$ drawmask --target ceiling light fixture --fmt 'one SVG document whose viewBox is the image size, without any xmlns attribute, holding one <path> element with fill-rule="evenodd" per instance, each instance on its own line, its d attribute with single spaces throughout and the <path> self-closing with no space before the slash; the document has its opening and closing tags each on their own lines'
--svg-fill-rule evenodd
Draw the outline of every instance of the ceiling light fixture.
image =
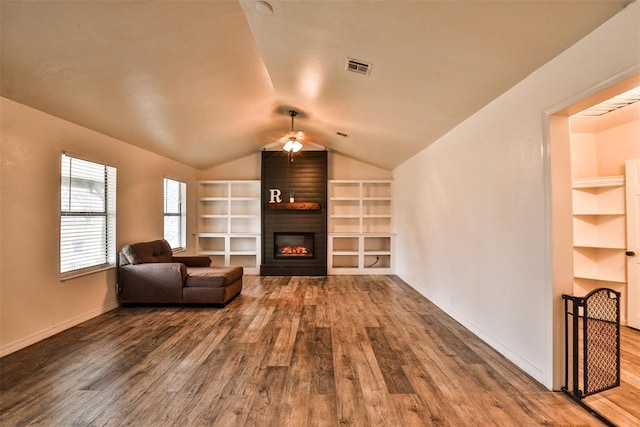
<svg viewBox="0 0 640 427">
<path fill-rule="evenodd" d="M 255 8 L 257 12 L 263 15 L 268 16 L 272 15 L 273 13 L 273 9 L 271 5 L 268 2 L 264 1 L 256 1 L 255 4 Z"/>
<path fill-rule="evenodd" d="M 286 141 L 283 147 L 284 150 L 291 153 L 296 153 L 300 151 L 303 147 L 303 145 L 300 141 L 304 136 L 303 132 L 299 131 L 299 132 L 294 131 L 294 118 L 298 113 L 293 110 L 289 110 L 289 114 L 291 117 L 291 129 L 286 136 Z"/>
</svg>

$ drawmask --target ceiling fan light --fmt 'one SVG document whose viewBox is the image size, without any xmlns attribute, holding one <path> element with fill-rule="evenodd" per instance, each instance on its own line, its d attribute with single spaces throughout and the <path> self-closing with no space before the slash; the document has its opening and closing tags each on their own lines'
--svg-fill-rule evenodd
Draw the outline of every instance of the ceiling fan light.
<svg viewBox="0 0 640 427">
<path fill-rule="evenodd" d="M 290 131 L 286 135 L 286 141 L 282 149 L 290 153 L 297 153 L 303 148 L 303 144 L 299 141 L 304 137 L 304 131 L 294 131 L 294 118 L 298 113 L 290 109 L 289 114 L 291 117 L 291 127 Z"/>
<path fill-rule="evenodd" d="M 294 141 L 290 139 L 285 143 L 285 144 L 283 148 L 285 151 L 290 152 L 294 149 Z"/>
</svg>

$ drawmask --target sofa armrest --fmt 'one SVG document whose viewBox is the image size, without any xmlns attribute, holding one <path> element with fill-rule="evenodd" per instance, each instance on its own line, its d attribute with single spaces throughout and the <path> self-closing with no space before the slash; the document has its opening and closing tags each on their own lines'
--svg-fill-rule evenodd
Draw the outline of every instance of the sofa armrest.
<svg viewBox="0 0 640 427">
<path fill-rule="evenodd" d="M 187 274 L 187 270 L 185 265 L 181 263 L 144 263 L 146 264 L 128 265 L 120 266 L 119 277 L 119 298 L 121 302 L 139 302 L 146 303 L 181 302 L 182 298 L 182 289 L 186 280 Z"/>
<path fill-rule="evenodd" d="M 211 263 L 211 259 L 207 256 L 173 256 L 172 259 L 174 263 L 182 263 L 189 267 L 208 267 Z"/>
</svg>

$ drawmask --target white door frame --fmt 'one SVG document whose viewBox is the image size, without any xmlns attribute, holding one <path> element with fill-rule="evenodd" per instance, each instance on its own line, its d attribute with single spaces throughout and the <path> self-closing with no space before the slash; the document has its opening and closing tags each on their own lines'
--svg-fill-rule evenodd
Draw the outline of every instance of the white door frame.
<svg viewBox="0 0 640 427">
<path fill-rule="evenodd" d="M 627 230 L 627 321 L 627 325 L 640 330 L 640 158 L 626 160 L 626 208 Z M 631 251 L 635 255 L 630 255 Z"/>
<path fill-rule="evenodd" d="M 564 306 L 561 294 L 572 294 L 573 282 L 572 231 L 571 213 L 571 191 L 568 118 L 575 113 L 622 92 L 621 86 L 640 74 L 640 65 L 635 65 L 542 111 L 543 140 L 542 157 L 544 180 L 545 226 L 545 292 L 550 298 L 544 314 L 547 323 L 545 330 L 553 332 L 547 337 L 545 352 L 546 356 L 547 372 L 553 372 L 553 390 L 560 390 L 564 380 Z"/>
</svg>

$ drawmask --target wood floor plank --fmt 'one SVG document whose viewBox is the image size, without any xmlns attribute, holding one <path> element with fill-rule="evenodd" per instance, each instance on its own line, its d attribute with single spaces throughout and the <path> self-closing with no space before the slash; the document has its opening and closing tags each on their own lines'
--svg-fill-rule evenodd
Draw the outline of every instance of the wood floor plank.
<svg viewBox="0 0 640 427">
<path fill-rule="evenodd" d="M 367 327 L 366 331 L 378 364 L 389 393 L 394 394 L 413 394 L 414 390 L 410 382 L 402 369 L 402 361 L 391 347 L 388 342 L 381 328 L 377 328 Z"/>
<path fill-rule="evenodd" d="M 285 367 L 267 367 L 262 370 L 256 382 L 256 390 L 257 394 L 253 392 L 254 397 L 252 406 L 248 408 L 249 415 L 246 421 L 247 425 L 282 425 L 280 419 L 282 408 L 282 395 L 289 368 Z"/>
<path fill-rule="evenodd" d="M 403 368 L 410 379 L 416 391 L 416 395 L 411 395 L 418 403 L 407 406 L 401 405 L 402 401 L 397 401 L 395 406 L 400 415 L 400 419 L 413 417 L 413 414 L 402 414 L 407 408 L 414 413 L 420 413 L 422 418 L 427 425 L 448 425 L 457 426 L 466 424 L 465 420 L 457 410 L 454 400 L 449 397 L 455 394 L 448 390 L 448 386 L 443 387 L 444 384 L 437 381 L 435 377 L 429 374 L 433 369 L 426 369 L 422 366 L 417 364 L 408 364 Z"/>
<path fill-rule="evenodd" d="M 279 366 L 283 367 L 290 366 L 294 346 L 298 332 L 298 329 L 300 318 L 298 314 L 294 314 L 281 325 L 268 361 L 268 366 Z"/>
<path fill-rule="evenodd" d="M 397 417 L 398 425 L 405 426 L 418 426 L 422 425 L 443 426 L 448 424 L 441 422 L 441 418 L 433 417 L 425 407 L 423 402 L 414 394 L 408 394 L 404 395 L 400 394 L 396 394 L 390 397 L 390 401 L 393 409 Z"/>
<path fill-rule="evenodd" d="M 256 316 L 252 322 L 247 329 L 243 338 L 243 342 L 252 343 L 258 342 L 261 333 L 266 324 L 268 323 L 275 310 L 275 306 L 266 306 L 268 307 L 261 308 Z"/>
<path fill-rule="evenodd" d="M 335 377 L 334 379 L 335 383 L 337 403 L 336 407 L 338 422 L 343 425 L 356 425 L 361 422 L 364 425 L 374 425 L 367 413 L 365 400 L 363 395 L 361 382 L 357 372 L 357 361 L 362 359 L 359 353 L 359 341 L 354 334 L 349 333 L 351 328 L 347 328 L 348 330 L 335 335 L 340 337 L 333 345 Z"/>
<path fill-rule="evenodd" d="M 331 338 L 331 328 L 315 328 L 313 336 L 314 337 L 313 348 L 313 358 L 311 362 L 311 393 L 318 395 L 335 395 L 335 376 L 333 362 L 333 352 Z"/>
<path fill-rule="evenodd" d="M 158 389 L 168 392 L 176 392 L 180 391 L 191 377 L 199 374 L 203 364 L 220 345 L 223 339 L 230 333 L 231 326 L 224 326 L 214 333 L 213 332 L 203 339 L 193 351 L 188 354 L 172 369 L 168 371 L 154 387 L 157 391 Z"/>
<path fill-rule="evenodd" d="M 309 400 L 307 417 L 306 422 L 298 425 L 310 426 L 308 427 L 327 427 L 339 425 L 336 407 L 337 400 L 335 395 L 312 395 Z"/>
<path fill-rule="evenodd" d="M 117 309 L 0 359 L 0 425 L 193 426 L 467 426 L 601 425 L 597 420 L 561 393 L 549 392 L 395 276 L 263 277 L 246 275 L 243 293 L 224 308 L 203 306 L 138 306 Z M 597 404 L 605 411 L 617 412 L 620 426 L 637 424 L 638 370 L 623 363 L 623 394 L 612 390 L 599 395 Z M 626 331 L 622 358 L 640 359 L 637 331 Z"/>
</svg>

